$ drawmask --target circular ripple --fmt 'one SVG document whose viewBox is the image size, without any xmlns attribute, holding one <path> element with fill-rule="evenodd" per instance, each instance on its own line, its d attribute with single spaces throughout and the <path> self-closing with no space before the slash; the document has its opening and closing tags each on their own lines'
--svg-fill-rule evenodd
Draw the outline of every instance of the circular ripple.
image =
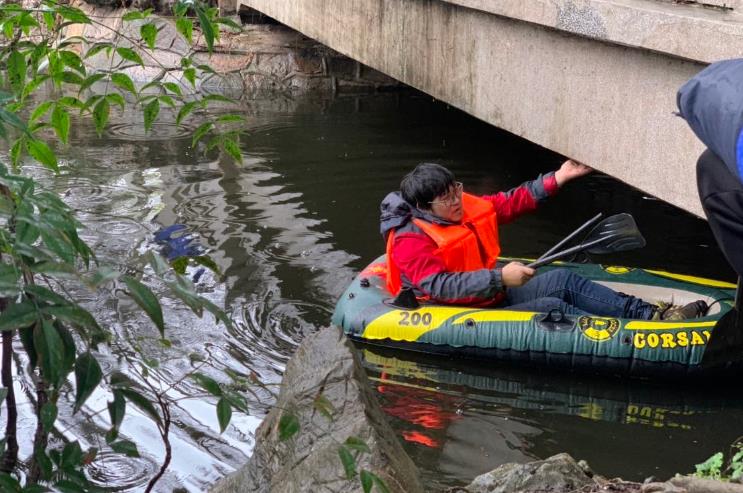
<svg viewBox="0 0 743 493">
<path fill-rule="evenodd" d="M 327 320 L 331 312 L 329 307 L 316 303 L 282 299 L 277 301 L 261 300 L 245 303 L 236 314 L 235 334 L 242 348 L 242 352 L 246 355 L 245 362 L 254 363 L 259 360 L 265 362 L 269 366 L 283 365 L 293 353 L 297 345 L 308 335 L 316 330 L 318 320 Z"/>
<path fill-rule="evenodd" d="M 184 138 L 189 138 L 196 128 L 188 125 L 163 122 L 154 122 L 149 132 L 145 132 L 144 126 L 140 124 L 130 123 L 123 123 L 110 125 L 107 129 L 107 133 L 110 137 L 128 140 L 139 140 L 143 141 L 166 140 Z"/>
<path fill-rule="evenodd" d="M 144 486 L 155 473 L 158 467 L 154 459 L 146 456 L 134 457 L 127 457 L 122 454 L 118 454 L 112 451 L 104 451 L 99 453 L 94 462 L 88 467 L 87 471 L 91 482 L 109 491 L 130 490 Z"/>
<path fill-rule="evenodd" d="M 80 180 L 65 186 L 63 193 L 63 198 L 68 205 L 79 212 L 105 212 L 108 216 L 131 217 L 133 212 L 141 212 L 145 206 L 147 199 L 146 193 L 135 188 L 123 186 L 97 184 L 86 180 Z"/>
</svg>

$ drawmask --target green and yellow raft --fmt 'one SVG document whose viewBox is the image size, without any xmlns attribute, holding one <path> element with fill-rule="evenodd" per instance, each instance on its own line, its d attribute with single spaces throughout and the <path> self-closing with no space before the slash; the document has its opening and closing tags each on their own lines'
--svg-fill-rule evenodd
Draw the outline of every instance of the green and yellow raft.
<svg viewBox="0 0 743 493">
<path fill-rule="evenodd" d="M 429 353 L 493 361 L 510 361 L 545 366 L 640 377 L 657 377 L 703 375 L 743 375 L 743 336 L 734 321 L 735 284 L 662 271 L 587 264 L 561 263 L 539 269 L 568 268 L 585 277 L 619 291 L 651 301 L 662 300 L 682 304 L 699 299 L 705 300 L 711 307 L 707 316 L 686 321 L 653 321 L 592 316 L 560 315 L 503 309 L 423 304 L 412 310 L 391 305 L 392 297 L 385 287 L 385 257 L 381 256 L 364 269 L 352 282 L 337 303 L 333 320 L 349 337 L 369 343 Z"/>
</svg>

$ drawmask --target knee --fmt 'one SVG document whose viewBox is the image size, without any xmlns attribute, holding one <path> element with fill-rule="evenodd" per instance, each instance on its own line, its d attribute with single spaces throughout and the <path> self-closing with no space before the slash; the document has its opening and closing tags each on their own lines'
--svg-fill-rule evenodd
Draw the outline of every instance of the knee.
<svg viewBox="0 0 743 493">
<path fill-rule="evenodd" d="M 559 298 L 555 297 L 544 297 L 538 299 L 536 305 L 538 311 L 543 312 L 548 312 L 557 309 L 565 313 L 567 312 L 569 305 L 563 300 Z"/>
</svg>

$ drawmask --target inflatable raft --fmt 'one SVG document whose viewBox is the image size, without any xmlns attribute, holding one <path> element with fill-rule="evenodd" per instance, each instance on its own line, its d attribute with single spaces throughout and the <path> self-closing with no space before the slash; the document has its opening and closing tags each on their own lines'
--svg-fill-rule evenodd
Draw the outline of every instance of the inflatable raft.
<svg viewBox="0 0 743 493">
<path fill-rule="evenodd" d="M 539 269 L 568 268 L 585 277 L 617 290 L 653 302 L 659 300 L 682 304 L 703 298 L 711 307 L 706 317 L 684 321 L 653 321 L 592 316 L 565 315 L 558 312 L 542 313 L 502 309 L 426 304 L 413 308 L 395 306 L 391 295 L 385 288 L 386 258 L 382 255 L 364 269 L 352 282 L 338 301 L 332 322 L 342 328 L 349 337 L 369 343 L 435 354 L 494 361 L 522 362 L 527 364 L 636 377 L 662 377 L 686 375 L 724 375 L 743 374 L 743 338 L 737 326 L 734 305 L 736 284 L 660 271 L 588 264 L 560 263 Z"/>
</svg>

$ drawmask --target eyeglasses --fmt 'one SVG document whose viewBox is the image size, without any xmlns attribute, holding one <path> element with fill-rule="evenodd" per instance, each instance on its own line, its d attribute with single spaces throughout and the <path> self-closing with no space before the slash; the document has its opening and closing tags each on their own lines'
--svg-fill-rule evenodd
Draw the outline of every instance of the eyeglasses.
<svg viewBox="0 0 743 493">
<path fill-rule="evenodd" d="M 448 197 L 444 199 L 431 201 L 430 200 L 429 204 L 439 204 L 446 207 L 450 207 L 458 203 L 461 199 L 463 191 L 463 184 L 460 182 L 455 182 L 453 192 L 455 197 Z"/>
</svg>

